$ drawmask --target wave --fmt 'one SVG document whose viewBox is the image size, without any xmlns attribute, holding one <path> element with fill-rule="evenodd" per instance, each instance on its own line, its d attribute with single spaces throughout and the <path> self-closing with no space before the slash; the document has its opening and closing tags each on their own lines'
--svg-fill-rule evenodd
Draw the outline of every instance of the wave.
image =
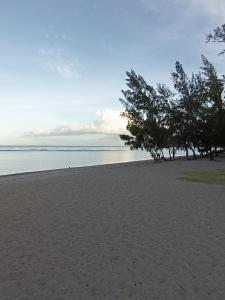
<svg viewBox="0 0 225 300">
<path fill-rule="evenodd" d="M 125 146 L 94 146 L 90 147 L 90 146 L 63 146 L 36 146 L 0 146 L 0 152 L 79 152 L 102 151 L 127 151 L 130 149 L 123 147 Z"/>
</svg>

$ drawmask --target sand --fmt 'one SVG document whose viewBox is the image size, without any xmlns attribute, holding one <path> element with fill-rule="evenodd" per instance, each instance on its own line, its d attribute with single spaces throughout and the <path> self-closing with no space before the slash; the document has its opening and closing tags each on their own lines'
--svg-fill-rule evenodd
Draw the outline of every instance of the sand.
<svg viewBox="0 0 225 300">
<path fill-rule="evenodd" d="M 195 161 L 182 161 L 155 163 L 145 161 L 139 162 L 25 174 L 0 177 L 0 300 L 31 299 L 39 300 L 66 299 L 108 299 L 163 299 L 167 300 L 184 299 L 192 300 L 225 299 L 225 187 L 183 181 L 178 179 L 179 175 L 186 170 L 225 168 L 225 162 Z"/>
</svg>

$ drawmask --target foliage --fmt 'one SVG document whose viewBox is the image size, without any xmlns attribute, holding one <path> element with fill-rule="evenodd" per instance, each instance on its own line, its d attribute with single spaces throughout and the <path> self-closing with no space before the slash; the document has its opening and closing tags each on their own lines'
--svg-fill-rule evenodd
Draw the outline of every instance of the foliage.
<svg viewBox="0 0 225 300">
<path fill-rule="evenodd" d="M 156 88 L 148 84 L 142 76 L 138 75 L 132 70 L 127 73 L 127 83 L 128 89 L 122 91 L 124 98 L 120 100 L 126 110 L 122 114 L 128 121 L 127 129 L 131 135 L 119 135 L 123 141 L 133 149 L 145 149 L 151 153 L 153 157 L 161 157 L 165 148 L 174 154 L 176 150 L 184 149 L 188 158 L 188 148 L 192 151 L 194 158 L 196 149 L 203 154 L 211 153 L 225 147 L 225 104 L 223 95 L 224 89 L 224 81 L 219 78 L 213 65 L 202 55 L 203 66 L 198 74 L 194 74 L 189 78 L 185 72 L 181 63 L 176 62 L 174 71 L 172 77 L 176 94 L 163 84 L 158 84 Z"/>
<path fill-rule="evenodd" d="M 167 119 L 168 119 L 168 112 L 170 108 L 170 104 L 169 100 L 173 93 L 164 85 L 158 85 L 156 89 L 146 83 L 142 76 L 138 75 L 131 69 L 131 72 L 127 72 L 127 85 L 129 89 L 122 91 L 125 99 L 119 99 L 125 108 L 125 111 L 122 115 L 128 119 L 127 129 L 132 135 L 120 135 L 121 139 L 125 141 L 125 144 L 131 146 L 132 149 L 144 148 L 148 151 L 155 157 L 161 157 L 163 149 L 168 147 L 169 143 L 168 136 L 169 138 L 169 131 Z"/>
<path fill-rule="evenodd" d="M 208 34 L 206 38 L 207 43 L 208 42 L 212 42 L 225 43 L 225 24 L 222 25 L 218 27 L 213 30 L 213 33 Z M 225 49 L 223 50 L 219 53 L 220 55 L 225 53 Z"/>
</svg>

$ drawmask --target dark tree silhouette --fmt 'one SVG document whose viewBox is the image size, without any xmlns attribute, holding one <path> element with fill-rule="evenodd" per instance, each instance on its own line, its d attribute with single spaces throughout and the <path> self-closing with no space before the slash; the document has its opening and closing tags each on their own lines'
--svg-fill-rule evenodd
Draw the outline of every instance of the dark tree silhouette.
<svg viewBox="0 0 225 300">
<path fill-rule="evenodd" d="M 221 43 L 225 43 L 225 24 L 222 24 L 224 25 L 219 26 L 213 30 L 213 32 L 207 35 L 206 40 L 208 42 L 214 42 Z M 224 49 L 219 53 L 220 55 L 225 53 L 225 49 Z"/>
<path fill-rule="evenodd" d="M 160 158 L 163 154 L 163 149 L 169 147 L 169 129 L 167 125 L 167 121 L 169 108 L 169 100 L 172 96 L 172 92 L 164 85 L 159 85 L 156 89 L 146 83 L 142 76 L 138 75 L 132 70 L 126 73 L 127 79 L 126 78 L 128 89 L 122 91 L 124 98 L 120 100 L 126 110 L 121 114 L 128 119 L 128 123 L 127 128 L 131 135 L 120 135 L 120 138 L 125 141 L 125 144 L 130 146 L 133 150 L 138 148 L 145 149 L 150 152 L 153 157 Z"/>
<path fill-rule="evenodd" d="M 188 149 L 191 149 L 195 158 L 195 148 L 197 148 L 199 153 L 208 152 L 210 153 L 218 147 L 223 147 L 223 137 L 225 134 L 222 115 L 224 117 L 224 100 L 223 98 L 224 84 L 223 80 L 219 79 L 213 65 L 203 56 L 202 57 L 203 65 L 199 74 L 193 74 L 190 80 L 187 75 L 186 75 L 181 64 L 177 61 L 176 66 L 176 72 L 172 73 L 175 88 L 178 92 L 179 98 L 177 101 L 176 109 L 175 111 L 180 117 L 176 127 L 179 128 L 178 135 L 179 147 L 185 149 L 188 157 Z"/>
<path fill-rule="evenodd" d="M 196 150 L 202 154 L 210 154 L 212 158 L 214 152 L 225 147 L 225 112 L 224 89 L 224 80 L 218 78 L 215 68 L 203 55 L 202 58 L 203 66 L 198 74 L 194 74 L 189 78 L 185 72 L 181 63 L 176 62 L 174 71 L 172 77 L 176 94 L 163 84 L 158 84 L 156 88 L 150 85 L 144 80 L 142 76 L 138 75 L 133 71 L 126 73 L 128 89 L 122 91 L 124 98 L 120 100 L 123 105 L 125 110 L 121 115 L 128 119 L 127 129 L 131 135 L 120 135 L 120 138 L 133 149 L 147 149 L 155 159 L 163 156 L 163 149 L 168 149 L 170 157 L 174 157 L 176 150 L 182 149 L 186 151 L 187 159 L 190 151 L 196 159 Z"/>
</svg>

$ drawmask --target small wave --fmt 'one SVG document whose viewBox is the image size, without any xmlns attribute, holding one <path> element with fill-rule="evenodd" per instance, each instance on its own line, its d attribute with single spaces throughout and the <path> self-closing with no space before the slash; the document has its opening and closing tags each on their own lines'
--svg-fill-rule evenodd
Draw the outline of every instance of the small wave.
<svg viewBox="0 0 225 300">
<path fill-rule="evenodd" d="M 2 146 L 1 148 L 0 146 L 0 152 L 94 152 L 122 151 L 126 151 L 130 150 L 126 148 L 125 147 L 115 146 L 108 146 L 100 147 L 102 146 L 92 147 L 21 147 L 6 147 Z"/>
</svg>

